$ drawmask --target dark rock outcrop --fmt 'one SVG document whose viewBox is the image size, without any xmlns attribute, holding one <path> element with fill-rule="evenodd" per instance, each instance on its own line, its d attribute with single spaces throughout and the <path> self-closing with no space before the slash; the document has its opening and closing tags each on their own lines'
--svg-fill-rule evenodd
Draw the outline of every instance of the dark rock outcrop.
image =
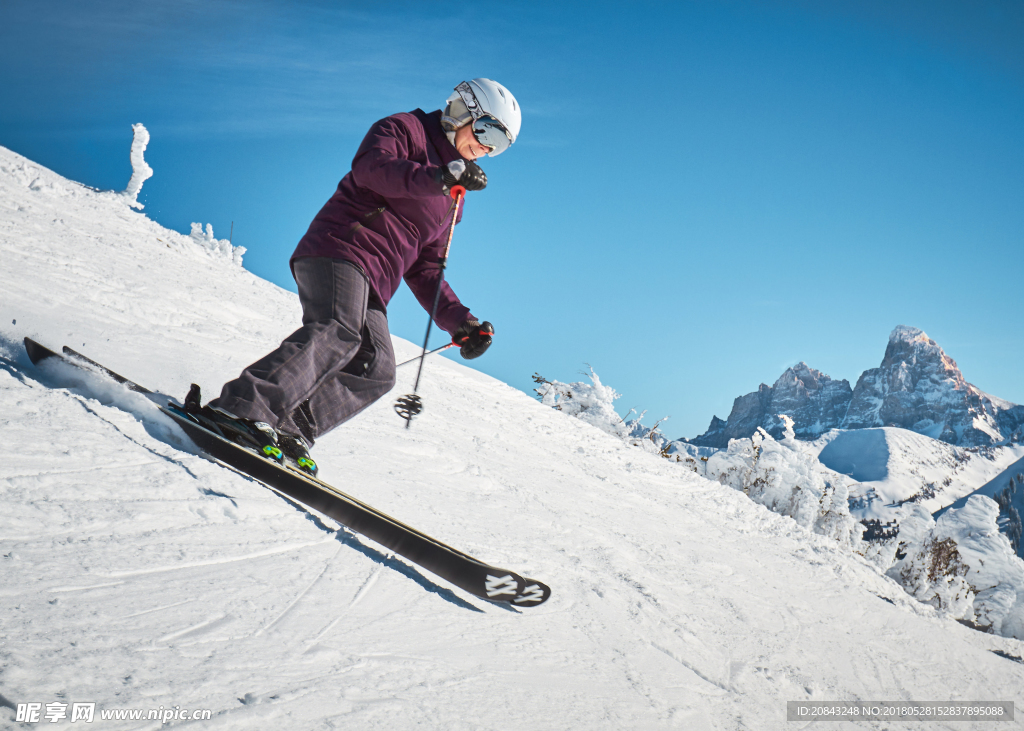
<svg viewBox="0 0 1024 731">
<path fill-rule="evenodd" d="M 847 380 L 838 381 L 802 362 L 785 371 L 771 388 L 762 383 L 758 390 L 735 399 L 729 418 L 724 422 L 716 416 L 705 434 L 687 441 L 700 446 L 726 447 L 730 439 L 750 437 L 760 426 L 775 438 L 781 437 L 785 427 L 776 416 L 784 413 L 792 418 L 797 438 L 808 440 L 840 425 L 852 396 L 852 391 Z"/>
</svg>

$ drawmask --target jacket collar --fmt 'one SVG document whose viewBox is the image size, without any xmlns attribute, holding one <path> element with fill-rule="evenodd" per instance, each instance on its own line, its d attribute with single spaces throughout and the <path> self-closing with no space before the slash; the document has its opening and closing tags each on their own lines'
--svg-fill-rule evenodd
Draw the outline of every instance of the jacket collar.
<svg viewBox="0 0 1024 731">
<path fill-rule="evenodd" d="M 419 119 L 423 126 L 427 136 L 437 151 L 444 165 L 458 159 L 463 159 L 445 133 L 440 121 L 442 112 L 439 110 L 429 113 L 424 112 L 420 109 L 416 109 L 411 113 Z"/>
</svg>

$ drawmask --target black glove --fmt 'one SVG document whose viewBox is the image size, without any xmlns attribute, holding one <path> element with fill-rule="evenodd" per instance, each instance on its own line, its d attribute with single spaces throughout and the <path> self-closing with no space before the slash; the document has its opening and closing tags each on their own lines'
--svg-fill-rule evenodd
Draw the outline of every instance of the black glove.
<svg viewBox="0 0 1024 731">
<path fill-rule="evenodd" d="M 437 179 L 443 186 L 443 194 L 447 196 L 452 186 L 459 185 L 465 187 L 467 191 L 474 191 L 483 190 L 487 184 L 487 178 L 485 173 L 475 162 L 458 159 L 438 169 Z"/>
<path fill-rule="evenodd" d="M 465 359 L 474 359 L 482 355 L 491 344 L 494 331 L 493 325 L 486 321 L 482 323 L 476 320 L 466 320 L 455 332 L 452 337 L 453 343 L 460 346 L 461 355 Z"/>
</svg>

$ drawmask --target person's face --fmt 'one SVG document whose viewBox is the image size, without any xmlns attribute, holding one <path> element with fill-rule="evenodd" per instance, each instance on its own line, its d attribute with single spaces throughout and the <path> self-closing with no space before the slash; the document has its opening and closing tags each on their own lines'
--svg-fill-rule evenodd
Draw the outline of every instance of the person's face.
<svg viewBox="0 0 1024 731">
<path fill-rule="evenodd" d="M 458 129 L 455 135 L 455 146 L 460 155 L 464 158 L 470 160 L 474 160 L 483 156 L 490 152 L 491 148 L 480 143 L 473 134 L 472 123 L 469 123 Z"/>
</svg>

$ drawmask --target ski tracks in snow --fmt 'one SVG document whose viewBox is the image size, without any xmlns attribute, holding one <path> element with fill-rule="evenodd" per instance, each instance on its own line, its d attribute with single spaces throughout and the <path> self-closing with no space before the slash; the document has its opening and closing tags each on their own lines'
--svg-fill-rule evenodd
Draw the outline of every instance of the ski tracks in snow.
<svg viewBox="0 0 1024 731">
<path fill-rule="evenodd" d="M 289 614 L 293 609 L 310 591 L 321 580 L 341 551 L 341 546 L 338 546 L 333 555 L 325 562 L 323 567 L 313 580 L 295 596 L 295 597 L 281 613 L 269 623 L 259 628 L 252 636 L 257 637 L 270 630 Z"/>
<path fill-rule="evenodd" d="M 382 572 L 382 567 L 377 567 L 372 571 L 363 584 L 359 587 L 351 601 L 345 609 L 339 613 L 310 640 L 305 645 L 301 653 L 305 654 L 308 653 L 318 646 L 319 642 L 332 631 L 345 616 L 352 609 L 366 596 L 377 582 Z"/>
</svg>

